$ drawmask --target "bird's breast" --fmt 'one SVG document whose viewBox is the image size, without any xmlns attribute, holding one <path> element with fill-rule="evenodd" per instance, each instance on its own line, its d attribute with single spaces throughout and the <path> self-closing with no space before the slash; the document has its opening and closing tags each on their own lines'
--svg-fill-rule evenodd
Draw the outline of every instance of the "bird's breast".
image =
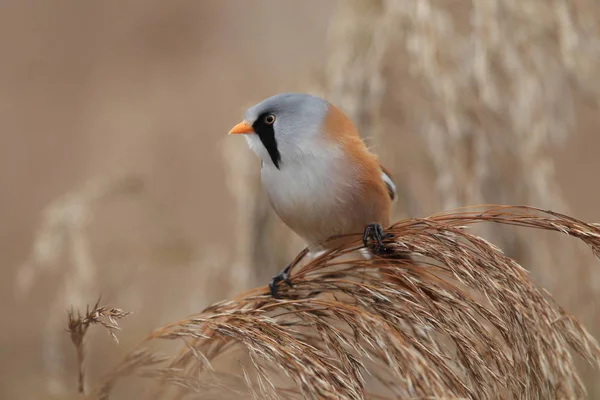
<svg viewBox="0 0 600 400">
<path fill-rule="evenodd" d="M 279 169 L 266 163 L 261 170 L 261 179 L 270 201 L 275 211 L 286 224 L 310 244 L 321 241 L 333 235 L 358 232 L 374 217 L 360 202 L 360 188 L 351 165 L 335 157 L 309 159 L 296 164 L 284 162 Z"/>
<path fill-rule="evenodd" d="M 308 165 L 284 165 L 279 170 L 269 165 L 264 165 L 261 171 L 262 182 L 274 207 L 279 211 L 294 212 L 309 211 L 316 211 L 321 208 L 334 205 L 336 193 L 339 191 L 340 177 L 326 160 L 314 160 Z"/>
</svg>

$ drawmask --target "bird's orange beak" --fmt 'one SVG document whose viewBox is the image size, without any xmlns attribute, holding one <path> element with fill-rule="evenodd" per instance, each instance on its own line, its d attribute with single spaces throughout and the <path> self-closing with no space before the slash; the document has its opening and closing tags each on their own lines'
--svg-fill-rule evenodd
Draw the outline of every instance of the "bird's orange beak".
<svg viewBox="0 0 600 400">
<path fill-rule="evenodd" d="M 245 121 L 242 121 L 236 125 L 230 130 L 229 134 L 248 134 L 253 132 L 253 128 Z"/>
</svg>

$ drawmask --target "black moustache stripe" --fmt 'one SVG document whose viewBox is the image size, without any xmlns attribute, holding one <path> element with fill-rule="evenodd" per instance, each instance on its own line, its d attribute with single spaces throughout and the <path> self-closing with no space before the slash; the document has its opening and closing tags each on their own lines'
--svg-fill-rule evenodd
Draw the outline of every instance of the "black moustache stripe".
<svg viewBox="0 0 600 400">
<path fill-rule="evenodd" d="M 263 145 L 267 151 L 273 163 L 278 169 L 281 161 L 281 156 L 276 143 L 274 128 L 272 124 L 271 125 L 264 123 L 264 116 L 261 115 L 256 121 L 253 125 L 253 130 L 259 137 Z"/>
</svg>

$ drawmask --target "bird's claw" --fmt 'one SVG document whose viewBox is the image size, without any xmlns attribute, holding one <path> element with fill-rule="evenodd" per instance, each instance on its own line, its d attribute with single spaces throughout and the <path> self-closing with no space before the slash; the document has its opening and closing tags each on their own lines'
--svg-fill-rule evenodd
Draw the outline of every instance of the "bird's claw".
<svg viewBox="0 0 600 400">
<path fill-rule="evenodd" d="M 393 237 L 393 234 L 386 234 L 383 229 L 381 225 L 377 223 L 373 223 L 366 226 L 363 236 L 363 243 L 365 247 L 369 247 L 374 253 L 379 254 L 385 254 L 394 252 L 390 248 L 386 247 L 382 240 Z M 375 243 L 370 242 L 371 238 Z"/>
<path fill-rule="evenodd" d="M 275 298 L 279 298 L 277 291 L 277 286 L 278 282 L 283 281 L 291 287 L 292 285 L 289 274 L 289 271 L 291 267 L 291 264 L 288 264 L 285 268 L 272 278 L 269 284 L 269 288 L 271 296 Z"/>
</svg>

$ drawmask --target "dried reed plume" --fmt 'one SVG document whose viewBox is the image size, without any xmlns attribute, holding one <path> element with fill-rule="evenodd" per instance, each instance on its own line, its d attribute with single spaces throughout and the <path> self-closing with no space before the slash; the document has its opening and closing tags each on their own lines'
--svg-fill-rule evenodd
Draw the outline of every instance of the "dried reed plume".
<svg viewBox="0 0 600 400">
<path fill-rule="evenodd" d="M 554 302 L 551 296 L 533 283 L 525 270 L 490 243 L 468 232 L 466 227 L 483 221 L 559 232 L 583 240 L 600 259 L 600 225 L 585 223 L 562 214 L 526 207 L 489 206 L 397 222 L 390 229 L 389 247 L 399 252 L 411 252 L 413 261 L 376 257 L 369 261 L 354 256 L 362 245 L 358 235 L 349 245 L 327 252 L 292 273 L 292 287 L 280 285 L 281 301 L 271 298 L 266 287 L 256 288 L 233 299 L 212 305 L 200 313 L 156 330 L 136 348 L 95 388 L 88 398 L 108 399 L 117 382 L 128 375 L 152 377 L 145 385 L 146 398 L 211 398 L 238 397 L 242 394 L 256 398 L 362 399 L 367 398 L 583 398 L 585 391 L 576 371 L 571 349 L 594 365 L 600 364 L 600 350 L 595 341 L 573 317 Z M 163 358 L 148 348 L 159 340 L 167 343 L 184 342 L 175 355 Z M 228 361 L 238 366 L 238 372 L 221 366 Z"/>
<path fill-rule="evenodd" d="M 72 341 L 76 348 L 78 372 L 78 389 L 80 393 L 85 393 L 84 380 L 85 382 L 84 372 L 84 358 L 85 353 L 84 348 L 85 344 L 84 340 L 88 330 L 91 325 L 100 325 L 107 329 L 111 337 L 118 343 L 118 339 L 114 331 L 120 330 L 117 320 L 126 317 L 129 313 L 122 310 L 106 306 L 100 306 L 100 297 L 90 311 L 89 305 L 84 315 L 78 310 L 76 313 L 72 308 L 68 314 L 68 330 Z"/>
</svg>

